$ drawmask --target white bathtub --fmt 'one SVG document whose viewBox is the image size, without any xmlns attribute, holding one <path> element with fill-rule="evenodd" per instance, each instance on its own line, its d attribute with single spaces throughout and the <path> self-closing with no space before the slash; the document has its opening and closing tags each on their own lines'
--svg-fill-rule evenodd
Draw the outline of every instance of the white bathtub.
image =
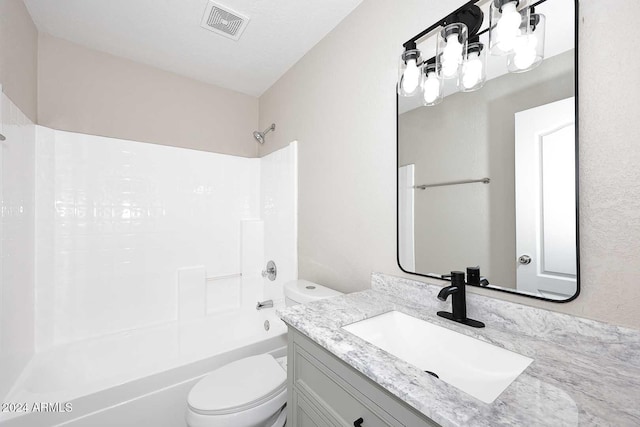
<svg viewBox="0 0 640 427">
<path fill-rule="evenodd" d="M 121 333 L 52 348 L 36 355 L 24 371 L 4 402 L 25 403 L 32 410 L 34 402 L 59 403 L 62 410 L 68 401 L 74 409 L 70 412 L 32 412 L 24 414 L 0 413 L 0 427 L 33 427 L 57 425 L 74 426 L 113 426 L 176 427 L 185 425 L 184 416 L 188 391 L 203 375 L 220 366 L 243 357 L 269 352 L 277 357 L 286 355 L 286 326 L 275 314 L 275 309 L 282 304 L 277 302 L 276 307 L 259 311 L 253 308 L 186 322 L 174 322 L 159 326 Z M 266 320 L 271 325 L 268 331 L 263 327 Z"/>
</svg>

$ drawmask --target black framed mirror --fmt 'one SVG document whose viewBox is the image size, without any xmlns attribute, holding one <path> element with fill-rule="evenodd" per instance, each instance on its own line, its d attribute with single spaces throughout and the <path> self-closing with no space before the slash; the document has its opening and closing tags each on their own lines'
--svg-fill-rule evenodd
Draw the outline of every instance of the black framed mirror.
<svg viewBox="0 0 640 427">
<path fill-rule="evenodd" d="M 555 302 L 567 302 L 576 298 L 580 290 L 578 212 L 578 60 L 577 54 L 578 0 L 475 0 L 467 3 L 406 42 L 400 59 L 397 93 L 397 198 L 398 265 L 407 273 L 447 280 L 450 272 L 479 266 L 481 278 L 468 284 Z"/>
</svg>

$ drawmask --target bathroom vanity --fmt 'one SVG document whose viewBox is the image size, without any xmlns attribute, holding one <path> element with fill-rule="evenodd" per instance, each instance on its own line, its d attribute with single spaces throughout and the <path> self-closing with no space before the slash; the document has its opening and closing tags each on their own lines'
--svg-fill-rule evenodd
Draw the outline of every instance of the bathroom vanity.
<svg viewBox="0 0 640 427">
<path fill-rule="evenodd" d="M 436 424 L 409 406 L 351 367 L 295 329 L 290 329 L 288 344 L 288 385 L 289 395 L 288 418 L 294 426 L 363 426 L 438 426 Z"/>
<path fill-rule="evenodd" d="M 449 309 L 449 304 L 436 300 L 439 286 L 375 273 L 372 277 L 372 289 L 282 310 L 279 314 L 289 327 L 288 370 L 289 402 L 289 418 L 294 426 L 501 426 L 525 425 L 572 426 L 627 426 L 640 425 L 640 332 L 633 330 L 472 294 L 468 295 L 469 315 L 486 323 L 486 328 L 477 330 L 436 316 L 438 310 Z M 534 360 L 491 403 L 487 403 L 428 373 L 422 368 L 390 353 L 348 331 L 343 327 L 392 311 L 398 312 Z M 402 329 L 397 333 L 403 340 L 419 342 L 421 336 L 405 337 Z"/>
</svg>

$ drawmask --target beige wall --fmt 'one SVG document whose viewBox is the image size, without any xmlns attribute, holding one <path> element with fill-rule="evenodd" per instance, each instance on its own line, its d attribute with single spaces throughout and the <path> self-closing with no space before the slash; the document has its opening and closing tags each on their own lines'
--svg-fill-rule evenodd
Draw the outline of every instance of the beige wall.
<svg viewBox="0 0 640 427">
<path fill-rule="evenodd" d="M 270 135 L 259 154 L 264 155 L 295 139 L 299 140 L 299 275 L 347 292 L 368 288 L 372 270 L 403 276 L 396 264 L 396 206 L 395 173 L 396 148 L 395 85 L 397 60 L 403 42 L 462 2 L 437 2 L 433 0 L 405 0 L 400 8 L 393 0 L 366 0 L 260 98 L 260 128 L 276 121 L 279 130 Z M 640 218 L 640 119 L 640 86 L 634 82 L 640 65 L 640 52 L 634 48 L 634 26 L 619 26 L 636 11 L 636 0 L 620 0 L 613 8 L 607 0 L 582 0 L 580 26 L 580 204 L 582 293 L 576 301 L 564 304 L 539 302 L 528 298 L 511 296 L 493 291 L 476 291 L 549 309 L 640 328 Z"/>
<path fill-rule="evenodd" d="M 37 118 L 37 59 L 38 37 L 37 30 L 22 0 L 0 0 L 0 82 L 3 91 L 29 119 L 35 122 Z"/>
<path fill-rule="evenodd" d="M 215 152 L 255 158 L 258 148 L 251 134 L 258 126 L 258 100 L 254 97 L 193 80 L 141 64 L 83 47 L 42 33 L 39 38 L 38 69 L 38 124 L 56 129 Z"/>
</svg>

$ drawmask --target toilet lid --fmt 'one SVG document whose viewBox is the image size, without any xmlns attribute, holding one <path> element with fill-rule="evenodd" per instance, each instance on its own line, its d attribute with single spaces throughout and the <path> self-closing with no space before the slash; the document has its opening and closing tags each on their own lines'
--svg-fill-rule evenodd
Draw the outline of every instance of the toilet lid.
<svg viewBox="0 0 640 427">
<path fill-rule="evenodd" d="M 259 405 L 280 394 L 286 387 L 286 373 L 277 361 L 269 354 L 248 357 L 235 361 L 216 370 L 207 375 L 193 387 L 188 396 L 188 404 L 196 412 L 209 415 L 218 415 L 239 412 Z"/>
</svg>

